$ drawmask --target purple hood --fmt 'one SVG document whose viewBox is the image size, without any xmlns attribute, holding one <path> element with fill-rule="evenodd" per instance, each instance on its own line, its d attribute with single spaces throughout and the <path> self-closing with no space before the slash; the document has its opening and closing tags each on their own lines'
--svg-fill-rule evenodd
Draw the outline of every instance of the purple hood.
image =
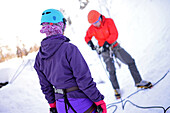
<svg viewBox="0 0 170 113">
<path fill-rule="evenodd" d="M 78 86 L 80 90 L 75 91 L 71 92 L 68 93 L 68 98 L 89 98 L 94 102 L 96 102 L 104 99 L 104 97 L 99 91 L 96 87 L 96 83 L 94 82 L 89 69 L 83 57 L 76 46 L 70 43 L 68 38 L 62 35 L 54 35 L 44 39 L 41 43 L 41 46 L 36 58 L 34 67 L 37 72 L 40 82 L 41 88 L 46 98 L 49 103 L 53 103 L 56 99 L 63 98 L 63 95 L 59 94 L 55 94 L 54 91 L 53 86 L 57 89 L 65 89 L 70 88 L 76 86 Z"/>
</svg>

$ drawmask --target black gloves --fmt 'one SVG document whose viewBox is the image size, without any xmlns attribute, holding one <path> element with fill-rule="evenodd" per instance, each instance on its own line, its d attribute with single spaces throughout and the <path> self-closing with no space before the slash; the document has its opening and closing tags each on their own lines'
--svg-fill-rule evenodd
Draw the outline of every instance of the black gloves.
<svg viewBox="0 0 170 113">
<path fill-rule="evenodd" d="M 110 50 L 109 49 L 109 48 L 111 44 L 110 44 L 106 41 L 105 40 L 103 47 L 104 51 Z"/>
<path fill-rule="evenodd" d="M 103 110 L 100 105 L 98 106 L 97 107 L 97 113 L 102 113 L 103 111 Z"/>
<path fill-rule="evenodd" d="M 96 50 L 99 55 L 103 52 L 103 48 L 101 47 L 96 47 Z"/>
<path fill-rule="evenodd" d="M 92 50 L 96 50 L 96 49 L 92 41 L 90 40 L 88 43 L 88 44 L 91 48 Z"/>
<path fill-rule="evenodd" d="M 50 113 L 58 113 L 56 108 L 50 108 Z"/>
<path fill-rule="evenodd" d="M 97 48 L 96 48 L 91 40 L 88 42 L 88 44 L 91 48 L 93 50 L 97 50 L 98 54 L 102 54 L 100 53 L 108 51 L 110 46 L 112 45 L 110 44 L 106 41 L 104 43 L 102 49 L 101 47 Z"/>
</svg>

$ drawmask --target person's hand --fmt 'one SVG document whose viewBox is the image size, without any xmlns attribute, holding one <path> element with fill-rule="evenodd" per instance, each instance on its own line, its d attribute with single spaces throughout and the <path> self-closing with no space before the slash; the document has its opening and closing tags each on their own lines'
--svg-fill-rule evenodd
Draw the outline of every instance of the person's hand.
<svg viewBox="0 0 170 113">
<path fill-rule="evenodd" d="M 110 44 L 106 41 L 105 40 L 103 47 L 104 51 L 110 50 L 109 49 L 109 48 L 111 44 Z"/>
<path fill-rule="evenodd" d="M 58 113 L 56 108 L 50 108 L 50 113 Z"/>
<path fill-rule="evenodd" d="M 96 52 L 100 55 L 103 51 L 103 47 L 96 47 Z"/>
<path fill-rule="evenodd" d="M 92 50 L 96 50 L 96 48 L 91 40 L 88 42 L 88 44 L 91 48 Z"/>
<path fill-rule="evenodd" d="M 56 102 L 48 104 L 50 105 L 50 112 L 48 113 L 58 113 L 56 107 Z"/>
<path fill-rule="evenodd" d="M 97 105 L 97 109 L 99 113 L 107 113 L 106 103 L 102 100 L 101 100 L 97 102 L 93 102 Z"/>
</svg>

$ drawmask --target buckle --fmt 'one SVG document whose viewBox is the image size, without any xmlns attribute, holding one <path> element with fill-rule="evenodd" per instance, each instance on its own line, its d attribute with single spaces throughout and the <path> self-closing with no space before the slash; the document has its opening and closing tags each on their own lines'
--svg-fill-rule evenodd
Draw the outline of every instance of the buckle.
<svg viewBox="0 0 170 113">
<path fill-rule="evenodd" d="M 63 89 L 55 89 L 54 87 L 54 92 L 60 94 L 64 94 L 64 93 Z"/>
</svg>

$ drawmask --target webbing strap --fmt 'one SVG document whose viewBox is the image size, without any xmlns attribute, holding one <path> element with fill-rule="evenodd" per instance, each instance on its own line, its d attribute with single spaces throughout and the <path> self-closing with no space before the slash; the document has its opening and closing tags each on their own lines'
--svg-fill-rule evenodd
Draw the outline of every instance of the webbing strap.
<svg viewBox="0 0 170 113">
<path fill-rule="evenodd" d="M 94 111 L 96 107 L 95 103 L 94 103 L 90 106 L 91 107 L 87 109 L 84 113 L 92 113 Z"/>
<path fill-rule="evenodd" d="M 64 91 L 64 97 L 65 107 L 66 113 L 68 113 L 68 110 L 70 106 L 71 108 L 74 112 L 75 113 L 77 113 L 73 107 L 71 105 L 67 97 L 67 96 L 66 92 L 67 94 L 66 89 L 62 90 Z M 67 110 L 67 106 L 68 104 L 68 108 Z"/>
</svg>

